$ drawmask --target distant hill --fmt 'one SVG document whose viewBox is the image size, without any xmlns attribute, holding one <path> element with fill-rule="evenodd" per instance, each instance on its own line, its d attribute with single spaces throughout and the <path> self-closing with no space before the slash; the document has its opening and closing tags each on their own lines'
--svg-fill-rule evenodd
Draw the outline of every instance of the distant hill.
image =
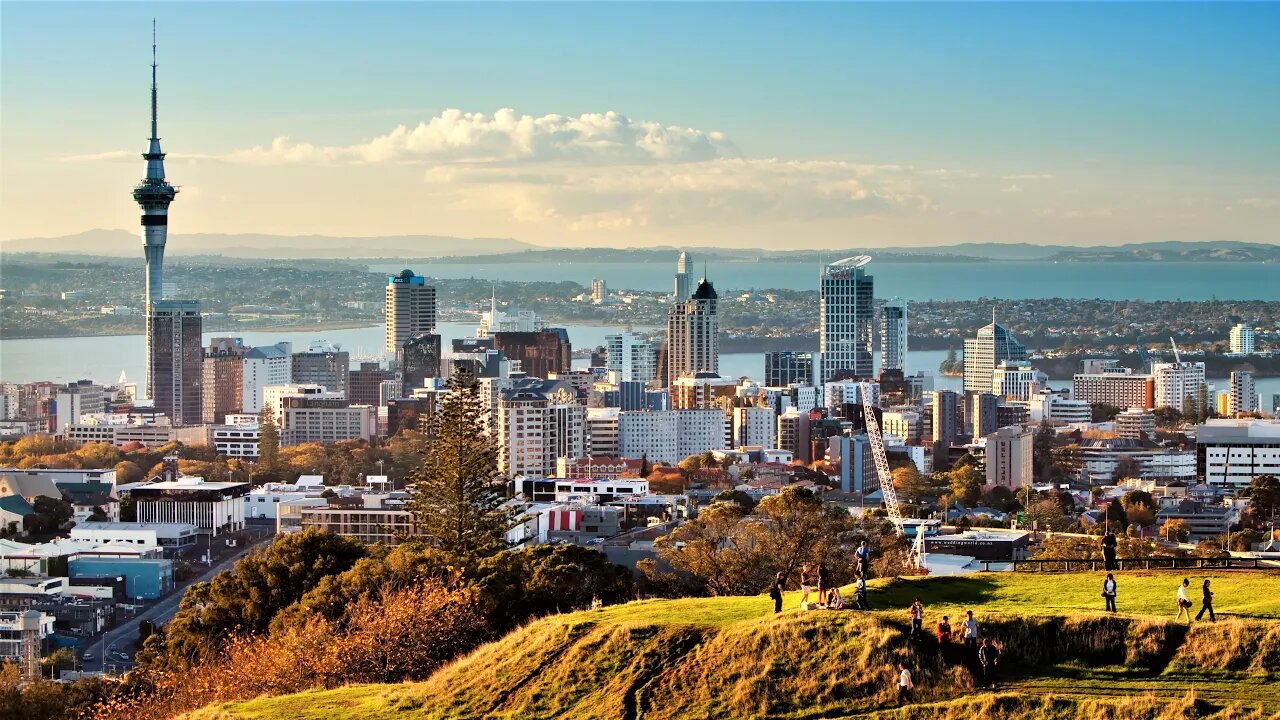
<svg viewBox="0 0 1280 720">
<path fill-rule="evenodd" d="M 346 237 L 311 235 L 291 236 L 255 234 L 174 234 L 169 237 L 166 252 L 170 256 L 215 255 L 249 258 L 423 257 L 504 253 L 533 249 L 534 245 L 507 238 L 466 238 L 430 235 L 409 235 L 374 237 Z M 96 229 L 77 234 L 59 237 L 15 239 L 0 243 L 0 252 L 59 252 L 105 256 L 135 256 L 140 254 L 140 237 L 138 233 L 125 230 Z"/>
</svg>

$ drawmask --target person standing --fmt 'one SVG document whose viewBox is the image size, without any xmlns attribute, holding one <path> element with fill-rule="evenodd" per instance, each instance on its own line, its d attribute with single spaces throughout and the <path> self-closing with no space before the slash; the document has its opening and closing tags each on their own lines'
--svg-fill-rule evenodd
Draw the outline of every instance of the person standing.
<svg viewBox="0 0 1280 720">
<path fill-rule="evenodd" d="M 899 662 L 898 689 L 898 701 L 899 705 L 909 702 L 914 686 L 911 674 L 905 662 Z"/>
<path fill-rule="evenodd" d="M 1178 612 L 1174 619 L 1177 623 L 1185 613 L 1187 623 L 1189 624 L 1192 620 L 1190 613 L 1190 608 L 1192 607 L 1192 603 L 1189 599 L 1188 595 L 1189 579 L 1184 578 L 1177 591 L 1177 602 Z"/>
<path fill-rule="evenodd" d="M 1110 571 L 1118 570 L 1119 568 L 1116 558 L 1117 554 L 1117 538 L 1109 528 L 1102 541 L 1105 570 Z"/>
<path fill-rule="evenodd" d="M 966 613 L 966 618 L 962 624 L 962 633 L 964 642 L 966 649 L 971 656 L 976 655 L 978 646 L 979 636 L 979 624 L 973 616 L 973 611 L 969 609 Z"/>
<path fill-rule="evenodd" d="M 1207 577 L 1202 584 L 1202 607 L 1197 615 L 1195 619 L 1200 620 L 1207 610 L 1211 622 L 1216 622 L 1216 618 L 1213 606 L 1213 593 L 1210 588 L 1210 581 Z"/>
<path fill-rule="evenodd" d="M 779 571 L 776 575 L 770 589 L 770 596 L 774 601 L 774 614 L 780 613 L 782 609 L 784 586 L 784 579 L 783 572 Z"/>
<path fill-rule="evenodd" d="M 919 598 L 915 598 L 910 608 L 911 627 L 910 640 L 918 642 L 922 634 L 923 610 L 922 602 Z"/>
<path fill-rule="evenodd" d="M 948 662 L 950 654 L 950 650 L 952 639 L 952 629 L 949 621 L 949 617 L 944 615 L 937 626 L 937 637 L 940 657 L 944 663 Z"/>
<path fill-rule="evenodd" d="M 825 606 L 827 603 L 827 591 L 829 588 L 829 575 L 825 564 L 819 563 L 817 567 L 817 595 L 819 604 Z"/>
<path fill-rule="evenodd" d="M 1116 603 L 1117 585 L 1112 572 L 1108 572 L 1104 581 L 1102 588 L 1102 595 L 1106 603 L 1106 610 L 1113 613 L 1117 612 Z"/>
<path fill-rule="evenodd" d="M 983 687 L 994 688 L 998 680 L 997 675 L 999 659 L 1001 655 L 1000 650 L 991 642 L 990 638 L 983 638 L 979 653 L 979 659 L 982 670 Z"/>
<path fill-rule="evenodd" d="M 855 582 L 855 607 L 860 610 L 870 610 L 867 595 L 867 588 L 865 579 L 862 575 L 858 575 Z"/>
<path fill-rule="evenodd" d="M 855 551 L 855 557 L 857 565 L 857 570 L 860 575 L 864 577 L 869 577 L 869 560 L 870 550 L 867 541 L 863 540 Z"/>
<path fill-rule="evenodd" d="M 811 578 L 812 574 L 809 563 L 804 563 L 800 573 L 800 583 L 802 594 L 800 604 L 802 608 L 807 608 L 809 601 Z"/>
</svg>

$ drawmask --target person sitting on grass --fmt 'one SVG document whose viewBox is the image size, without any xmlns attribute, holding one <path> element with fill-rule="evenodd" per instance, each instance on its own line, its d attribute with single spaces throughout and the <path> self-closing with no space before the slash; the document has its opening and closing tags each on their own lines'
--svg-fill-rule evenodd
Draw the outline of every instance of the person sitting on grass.
<svg viewBox="0 0 1280 720">
<path fill-rule="evenodd" d="M 860 610 L 870 610 L 869 604 L 867 598 L 867 588 L 864 576 L 858 575 L 855 582 L 855 607 Z"/>
<path fill-rule="evenodd" d="M 832 587 L 828 594 L 827 608 L 833 610 L 842 610 L 846 608 L 846 605 L 838 586 L 836 587 Z"/>
</svg>

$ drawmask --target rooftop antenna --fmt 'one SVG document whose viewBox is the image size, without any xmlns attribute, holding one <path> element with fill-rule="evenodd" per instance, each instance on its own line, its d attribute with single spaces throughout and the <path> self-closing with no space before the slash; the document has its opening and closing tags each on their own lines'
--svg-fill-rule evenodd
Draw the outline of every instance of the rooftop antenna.
<svg viewBox="0 0 1280 720">
<path fill-rule="evenodd" d="M 157 47 L 156 42 L 156 21 L 153 17 L 153 43 L 152 47 L 153 51 L 152 76 L 151 97 L 151 138 L 156 139 L 158 135 L 157 118 L 157 85 L 156 78 L 157 74 L 156 51 Z"/>
</svg>

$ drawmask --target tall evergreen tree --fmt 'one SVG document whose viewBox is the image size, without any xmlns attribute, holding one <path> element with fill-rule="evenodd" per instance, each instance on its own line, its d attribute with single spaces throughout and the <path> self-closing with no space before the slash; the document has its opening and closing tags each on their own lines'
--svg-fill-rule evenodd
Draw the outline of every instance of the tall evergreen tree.
<svg viewBox="0 0 1280 720">
<path fill-rule="evenodd" d="M 259 414 L 259 427 L 260 431 L 259 450 L 259 464 L 268 472 L 274 471 L 277 467 L 279 451 L 279 436 L 273 409 L 265 404 Z"/>
<path fill-rule="evenodd" d="M 506 533 L 513 521 L 512 513 L 505 506 L 505 482 L 498 468 L 498 446 L 484 431 L 485 412 L 476 378 L 464 370 L 457 370 L 447 383 L 447 393 L 441 395 L 436 410 L 429 423 L 429 440 L 420 467 L 409 477 L 411 498 L 408 508 L 413 515 L 416 533 L 426 536 L 433 545 L 468 561 L 491 555 L 507 546 Z"/>
</svg>

